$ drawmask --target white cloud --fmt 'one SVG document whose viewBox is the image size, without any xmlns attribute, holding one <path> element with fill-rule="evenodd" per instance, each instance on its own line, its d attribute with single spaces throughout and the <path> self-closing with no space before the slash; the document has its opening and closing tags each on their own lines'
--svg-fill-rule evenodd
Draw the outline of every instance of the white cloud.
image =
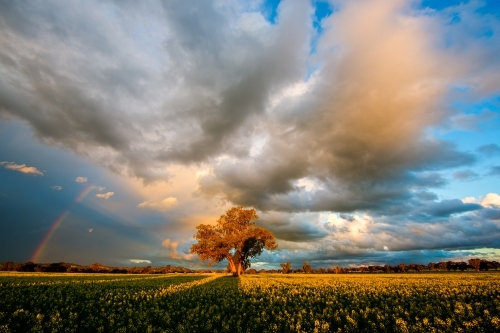
<svg viewBox="0 0 500 333">
<path fill-rule="evenodd" d="M 3 161 L 4 162 L 0 162 L 0 165 L 2 165 L 6 168 L 12 170 L 18 171 L 22 173 L 29 174 L 38 175 L 42 175 L 43 177 L 43 172 L 42 172 L 35 167 L 29 166 L 24 165 L 26 164 L 17 164 L 13 162 Z"/>
<path fill-rule="evenodd" d="M 52 186 L 51 189 L 58 191 L 62 190 L 62 186 L 57 186 L 59 185 L 55 186 Z"/>
<path fill-rule="evenodd" d="M 197 254 L 192 254 L 188 252 L 189 244 L 185 243 L 182 243 L 178 241 L 173 241 L 169 239 L 165 239 L 162 243 L 162 246 L 166 249 L 160 253 L 163 256 L 172 259 L 176 259 L 191 260 L 195 258 Z"/>
<path fill-rule="evenodd" d="M 481 196 L 477 199 L 474 197 L 467 197 L 463 199 L 462 200 L 463 203 L 474 203 L 479 204 L 484 207 L 487 208 L 500 208 L 500 195 L 499 195 L 495 193 L 489 193 L 485 196 Z"/>
<path fill-rule="evenodd" d="M 104 191 L 106 188 L 102 186 L 94 186 L 91 188 L 95 189 L 100 192 Z"/>
<path fill-rule="evenodd" d="M 75 181 L 75 182 L 80 183 L 85 183 L 89 180 L 85 177 L 82 177 L 80 176 L 76 178 Z"/>
<path fill-rule="evenodd" d="M 308 177 L 304 177 L 304 178 L 299 179 L 295 182 L 296 186 L 297 186 L 304 189 L 304 190 L 308 192 L 315 191 L 321 188 L 321 185 L 319 184 L 314 180 Z"/>
<path fill-rule="evenodd" d="M 477 203 L 477 199 L 473 197 L 467 197 L 461 200 L 463 201 L 461 202 L 466 203 Z"/>
<path fill-rule="evenodd" d="M 115 194 L 113 193 L 115 192 L 108 192 L 106 193 L 101 193 L 94 195 L 98 198 L 104 199 L 108 199 Z"/>
<path fill-rule="evenodd" d="M 129 259 L 131 263 L 147 263 L 151 264 L 151 261 L 150 260 L 140 259 Z"/>
<path fill-rule="evenodd" d="M 159 202 L 149 201 L 145 201 L 137 205 L 139 206 L 136 207 L 153 209 L 163 211 L 163 210 L 167 210 L 174 206 L 175 206 L 179 203 L 178 202 L 177 198 L 173 197 L 168 197 Z"/>
<path fill-rule="evenodd" d="M 496 208 L 500 208 L 500 195 L 499 195 L 495 193 L 488 193 L 486 196 L 481 198 L 481 205 L 484 207 L 491 208 L 495 207 Z"/>
</svg>

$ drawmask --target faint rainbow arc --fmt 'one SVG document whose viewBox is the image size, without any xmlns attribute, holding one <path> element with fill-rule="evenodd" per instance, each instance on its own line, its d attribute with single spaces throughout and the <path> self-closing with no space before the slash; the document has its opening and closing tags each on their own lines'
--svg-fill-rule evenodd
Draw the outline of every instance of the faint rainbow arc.
<svg viewBox="0 0 500 333">
<path fill-rule="evenodd" d="M 66 218 L 69 214 L 75 203 L 81 202 L 90 192 L 95 186 L 93 185 L 89 185 L 76 197 L 74 201 L 67 210 L 62 213 L 55 221 L 51 226 L 49 230 L 46 234 L 33 254 L 29 261 L 36 262 L 54 233 Z"/>
</svg>

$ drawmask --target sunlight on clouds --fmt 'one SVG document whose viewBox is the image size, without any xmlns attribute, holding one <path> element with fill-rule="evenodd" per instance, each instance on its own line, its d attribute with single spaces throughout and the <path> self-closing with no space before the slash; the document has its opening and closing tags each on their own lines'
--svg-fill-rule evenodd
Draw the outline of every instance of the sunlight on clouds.
<svg viewBox="0 0 500 333">
<path fill-rule="evenodd" d="M 249 151 L 249 156 L 251 157 L 255 157 L 259 156 L 263 152 L 263 148 L 267 140 L 267 135 L 261 135 L 253 138 L 251 147 Z"/>
<path fill-rule="evenodd" d="M 308 177 L 304 177 L 297 180 L 295 183 L 297 187 L 302 188 L 306 191 L 309 192 L 321 189 L 321 184 Z"/>
<path fill-rule="evenodd" d="M 462 200 L 463 203 L 476 203 L 486 208 L 500 208 L 500 195 L 499 195 L 495 193 L 489 193 L 485 196 L 481 196 L 477 199 L 474 197 L 467 197 L 463 199 Z"/>
<path fill-rule="evenodd" d="M 115 194 L 113 193 L 115 192 L 108 192 L 106 193 L 101 193 L 94 195 L 98 198 L 107 200 L 108 199 Z"/>
<path fill-rule="evenodd" d="M 313 83 L 311 78 L 308 82 L 301 81 L 297 82 L 286 87 L 278 93 L 274 95 L 270 98 L 270 107 L 273 108 L 282 102 L 288 99 L 291 99 L 295 97 L 299 97 L 303 95 L 309 91 L 310 85 L 314 84 Z"/>
<path fill-rule="evenodd" d="M 495 193 L 488 193 L 481 201 L 481 205 L 484 207 L 493 207 L 500 208 L 500 195 L 499 195 Z"/>
<path fill-rule="evenodd" d="M 198 256 L 195 254 L 189 253 L 189 250 L 190 244 L 184 242 L 174 241 L 169 239 L 165 239 L 162 243 L 163 250 L 161 251 L 159 255 L 167 258 L 172 259 L 193 260 Z M 183 250 L 179 249 L 183 248 Z"/>
<path fill-rule="evenodd" d="M 210 172 L 211 172 L 209 168 L 205 168 L 205 169 L 200 170 L 195 173 L 196 180 L 197 179 L 199 179 L 206 175 L 210 174 Z"/>
<path fill-rule="evenodd" d="M 145 201 L 137 205 L 137 207 L 144 208 L 148 208 L 157 210 L 161 211 L 170 209 L 170 208 L 175 206 L 179 203 L 178 202 L 177 198 L 173 197 L 169 197 L 157 202 Z"/>
<path fill-rule="evenodd" d="M 356 235 L 365 233 L 369 227 L 369 225 L 373 223 L 373 219 L 367 214 L 359 215 L 355 214 L 355 215 L 344 216 L 337 214 L 330 214 L 328 217 L 328 225 L 336 228 L 336 232 L 343 233 L 348 233 L 355 237 Z"/>
<path fill-rule="evenodd" d="M 85 177 L 84 177 L 78 176 L 80 177 L 76 177 L 75 182 L 80 183 L 85 183 L 89 180 Z"/>
<path fill-rule="evenodd" d="M 27 166 L 24 164 L 17 164 L 13 162 L 4 161 L 0 163 L 1 166 L 2 164 L 5 168 L 27 174 L 38 175 L 42 175 L 43 177 L 43 172 L 42 172 L 35 167 Z"/>
<path fill-rule="evenodd" d="M 187 167 L 180 165 L 175 165 L 168 168 L 168 173 L 176 175 L 167 181 L 151 183 L 146 185 L 140 179 L 132 178 L 125 179 L 129 191 L 133 192 L 140 198 L 134 205 L 140 209 L 153 210 L 162 213 L 166 221 L 162 223 L 162 227 L 155 231 L 156 236 L 174 234 L 179 237 L 191 237 L 194 233 L 195 227 L 201 223 L 208 224 L 215 223 L 220 214 L 231 207 L 231 203 L 214 201 L 208 201 L 203 198 L 195 194 L 198 187 L 198 178 L 209 173 L 211 169 L 205 164 L 195 166 Z M 168 198 L 172 198 L 164 202 L 163 201 Z M 162 244 L 160 239 L 158 244 Z M 177 199 L 176 204 L 174 199 Z"/>
<path fill-rule="evenodd" d="M 463 201 L 461 202 L 466 203 L 478 203 L 477 199 L 473 197 L 467 197 L 461 200 Z"/>
</svg>

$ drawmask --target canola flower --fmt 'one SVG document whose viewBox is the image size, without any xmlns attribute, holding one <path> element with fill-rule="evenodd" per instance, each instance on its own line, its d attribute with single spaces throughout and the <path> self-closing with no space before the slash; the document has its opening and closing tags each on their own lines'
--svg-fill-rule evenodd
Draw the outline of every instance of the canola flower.
<svg viewBox="0 0 500 333">
<path fill-rule="evenodd" d="M 500 273 L 405 274 L 287 275 L 244 275 L 239 279 L 215 275 L 193 275 L 129 278 L 101 279 L 109 283 L 86 283 L 90 277 L 57 277 L 64 283 L 43 284 L 51 279 L 46 276 L 28 277 L 38 279 L 38 284 L 13 285 L 10 277 L 0 277 L 0 332 L 500 332 Z"/>
</svg>

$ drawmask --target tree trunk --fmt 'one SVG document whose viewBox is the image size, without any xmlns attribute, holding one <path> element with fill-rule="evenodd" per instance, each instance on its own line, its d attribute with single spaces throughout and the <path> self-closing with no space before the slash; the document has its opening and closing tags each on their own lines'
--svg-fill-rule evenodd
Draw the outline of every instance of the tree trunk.
<svg viewBox="0 0 500 333">
<path fill-rule="evenodd" d="M 228 262 L 230 266 L 233 277 L 239 277 L 242 273 L 243 275 L 243 267 L 241 262 L 239 262 L 233 258 L 227 258 Z"/>
<path fill-rule="evenodd" d="M 237 271 L 237 266 L 234 262 L 232 258 L 227 258 L 228 262 L 230 266 L 232 275 L 235 277 L 237 277 L 238 276 Z"/>
</svg>

